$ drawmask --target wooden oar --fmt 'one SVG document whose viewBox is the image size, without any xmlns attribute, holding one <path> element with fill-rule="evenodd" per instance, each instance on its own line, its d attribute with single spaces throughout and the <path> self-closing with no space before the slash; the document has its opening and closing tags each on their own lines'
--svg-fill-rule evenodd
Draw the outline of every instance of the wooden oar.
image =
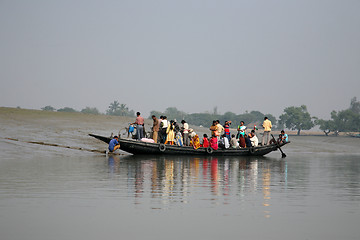
<svg viewBox="0 0 360 240">
<path fill-rule="evenodd" d="M 274 137 L 272 133 L 271 135 L 273 139 L 276 143 L 279 149 L 282 154 L 282 158 L 285 158 L 286 156 L 286 155 L 282 150 L 280 147 L 280 146 Z"/>
</svg>

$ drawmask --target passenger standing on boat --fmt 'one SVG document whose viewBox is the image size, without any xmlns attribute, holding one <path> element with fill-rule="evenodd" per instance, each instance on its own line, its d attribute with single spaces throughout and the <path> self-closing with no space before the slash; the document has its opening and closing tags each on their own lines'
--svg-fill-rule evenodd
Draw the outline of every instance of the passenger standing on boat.
<svg viewBox="0 0 360 240">
<path fill-rule="evenodd" d="M 158 134 L 160 127 L 161 120 L 155 117 L 157 116 L 153 115 L 152 116 L 153 122 L 152 133 L 152 137 L 155 143 L 157 143 L 158 139 Z"/>
<path fill-rule="evenodd" d="M 175 136 L 179 131 L 180 133 L 180 128 L 179 124 L 178 124 L 176 119 L 172 120 L 174 121 L 174 126 Z"/>
<path fill-rule="evenodd" d="M 217 124 L 215 120 L 214 119 L 212 126 L 210 128 L 211 132 L 211 136 L 216 136 L 217 137 L 218 136 L 217 125 L 216 127 Z"/>
<path fill-rule="evenodd" d="M 181 122 L 183 126 L 182 125 L 183 141 L 184 146 L 188 146 L 190 145 L 189 132 L 189 127 L 188 123 L 184 120 L 181 121 Z"/>
<path fill-rule="evenodd" d="M 161 132 L 162 136 L 161 143 L 165 143 L 167 136 L 167 129 L 169 125 L 169 123 L 166 116 L 163 116 L 162 125 Z"/>
<path fill-rule="evenodd" d="M 231 139 L 230 132 L 230 129 L 231 121 L 225 121 L 225 123 L 223 127 L 224 127 L 224 131 L 226 135 L 226 136 L 230 142 Z"/>
<path fill-rule="evenodd" d="M 162 133 L 163 121 L 162 123 L 163 119 L 163 116 L 161 115 L 159 119 L 160 123 L 158 135 L 158 142 L 163 143 L 162 140 L 163 138 Z"/>
<path fill-rule="evenodd" d="M 167 136 L 166 139 L 165 144 L 168 144 L 173 145 L 174 143 L 175 133 L 174 129 L 175 130 L 174 122 L 175 121 L 171 120 L 166 131 Z"/>
<path fill-rule="evenodd" d="M 245 135 L 246 127 L 244 124 L 244 121 L 241 121 L 240 124 L 237 129 L 238 133 L 237 138 L 240 138 L 240 135 L 244 136 Z"/>
<path fill-rule="evenodd" d="M 111 140 L 110 140 L 108 149 L 109 149 L 110 152 L 112 152 L 120 148 L 120 145 L 118 141 L 118 137 L 117 136 L 113 136 L 115 137 Z"/>
<path fill-rule="evenodd" d="M 287 135 L 284 130 L 281 130 L 282 139 L 282 143 L 283 141 L 284 143 L 289 141 L 288 137 L 288 133 Z"/>
<path fill-rule="evenodd" d="M 221 125 L 219 120 L 216 120 L 216 124 L 218 135 L 217 136 L 219 141 L 221 134 L 222 136 L 222 133 L 224 129 L 225 128 Z"/>
<path fill-rule="evenodd" d="M 267 116 L 266 118 L 265 116 L 264 121 L 262 125 L 264 129 L 264 132 L 262 140 L 262 144 L 264 147 L 264 144 L 268 145 L 270 140 L 270 134 L 272 126 L 272 124 L 270 120 L 269 120 Z"/>
<path fill-rule="evenodd" d="M 132 124 L 136 124 L 137 130 L 137 140 L 141 140 L 144 136 L 144 118 L 142 117 L 141 116 L 140 112 L 137 112 L 137 116 L 136 121 Z"/>
</svg>

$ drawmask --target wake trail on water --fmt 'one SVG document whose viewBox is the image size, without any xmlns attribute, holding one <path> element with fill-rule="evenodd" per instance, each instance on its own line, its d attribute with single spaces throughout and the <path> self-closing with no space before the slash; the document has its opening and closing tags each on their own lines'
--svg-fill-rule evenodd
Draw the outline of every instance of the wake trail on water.
<svg viewBox="0 0 360 240">
<path fill-rule="evenodd" d="M 92 152 L 106 154 L 106 151 L 102 150 L 92 149 L 83 148 L 79 147 L 75 147 L 62 145 L 57 144 L 49 143 L 38 141 L 22 141 L 18 139 L 14 138 L 3 138 L 3 139 L 20 142 L 34 144 L 48 146 L 63 148 L 72 149 L 76 150 Z"/>
</svg>

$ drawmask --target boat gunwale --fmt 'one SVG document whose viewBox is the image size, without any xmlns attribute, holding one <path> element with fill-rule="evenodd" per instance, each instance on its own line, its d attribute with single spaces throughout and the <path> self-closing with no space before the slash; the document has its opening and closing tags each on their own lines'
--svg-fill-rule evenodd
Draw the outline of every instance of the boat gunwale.
<svg viewBox="0 0 360 240">
<path fill-rule="evenodd" d="M 146 142 L 130 139 L 119 138 L 120 148 L 121 150 L 135 155 L 140 154 L 172 155 L 210 155 L 242 156 L 263 156 L 291 142 L 287 142 L 278 144 L 272 144 L 263 146 L 259 146 L 251 148 L 237 148 L 235 149 L 231 148 L 225 149 L 211 150 L 211 152 L 207 152 L 207 148 L 202 147 L 195 149 L 190 146 L 185 146 L 169 145 L 167 144 Z M 110 138 L 92 134 L 88 134 L 91 136 L 107 143 L 112 139 Z M 165 150 L 161 151 L 159 147 L 163 145 L 165 146 Z"/>
</svg>

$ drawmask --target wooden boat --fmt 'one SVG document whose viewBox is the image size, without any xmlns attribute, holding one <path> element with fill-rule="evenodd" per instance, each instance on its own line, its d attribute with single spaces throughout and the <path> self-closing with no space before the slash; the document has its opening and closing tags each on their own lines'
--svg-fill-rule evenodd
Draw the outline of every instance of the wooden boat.
<svg viewBox="0 0 360 240">
<path fill-rule="evenodd" d="M 220 156 L 262 156 L 276 150 L 281 147 L 285 145 L 290 142 L 278 144 L 271 144 L 263 146 L 254 147 L 250 148 L 224 149 L 213 150 L 212 148 L 205 148 L 201 147 L 197 149 L 189 146 L 182 146 L 168 145 L 157 143 L 151 143 L 139 141 L 128 139 L 119 138 L 118 141 L 120 144 L 120 149 L 126 152 L 136 155 L 154 154 L 157 155 L 197 155 Z M 104 142 L 108 144 L 112 138 L 91 134 L 88 135 Z"/>
</svg>

